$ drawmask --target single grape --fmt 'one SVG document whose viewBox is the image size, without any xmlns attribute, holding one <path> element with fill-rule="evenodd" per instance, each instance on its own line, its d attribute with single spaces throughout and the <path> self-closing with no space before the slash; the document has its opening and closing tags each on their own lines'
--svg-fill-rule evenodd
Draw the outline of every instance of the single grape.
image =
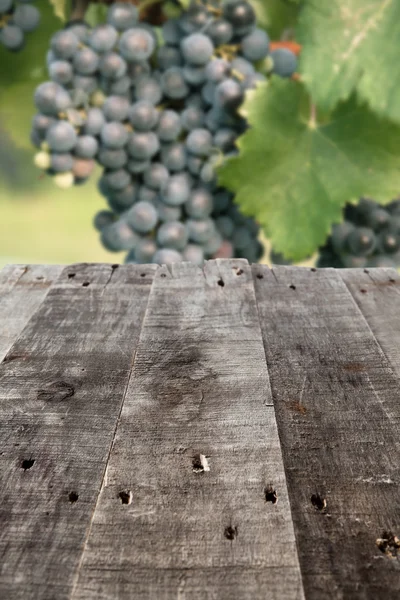
<svg viewBox="0 0 400 600">
<path fill-rule="evenodd" d="M 137 101 L 145 101 L 151 104 L 156 105 L 161 101 L 162 97 L 162 91 L 160 83 L 153 77 L 147 75 L 139 76 L 136 81 L 135 92 L 135 97 Z"/>
<path fill-rule="evenodd" d="M 179 250 L 183 250 L 188 242 L 188 233 L 184 224 L 180 222 L 176 221 L 170 221 L 162 224 L 158 230 L 157 235 L 157 242 L 159 246 Z"/>
<path fill-rule="evenodd" d="M 177 140 L 182 130 L 181 118 L 178 113 L 172 110 L 164 110 L 160 116 L 158 125 L 157 130 L 157 134 L 161 142 L 171 142 Z"/>
<path fill-rule="evenodd" d="M 98 162 L 103 166 L 110 169 L 119 169 L 125 167 L 128 161 L 128 156 L 124 149 L 115 149 L 101 148 L 97 157 Z"/>
<path fill-rule="evenodd" d="M 127 70 L 127 64 L 125 60 L 118 54 L 114 52 L 110 52 L 101 56 L 99 64 L 99 70 L 102 76 L 114 80 L 118 79 L 122 77 L 126 74 Z"/>
<path fill-rule="evenodd" d="M 111 5 L 108 10 L 107 17 L 107 22 L 111 25 L 117 30 L 121 32 L 134 27 L 137 23 L 139 18 L 139 14 L 137 9 L 134 5 L 127 3 L 119 2 Z"/>
<path fill-rule="evenodd" d="M 193 219 L 204 219 L 210 216 L 213 209 L 213 202 L 212 197 L 209 191 L 205 188 L 197 188 L 192 191 L 190 197 L 184 206 L 187 215 Z"/>
<path fill-rule="evenodd" d="M 141 76 L 150 74 L 151 70 L 149 63 L 145 61 L 146 62 L 134 63 L 130 63 L 128 67 L 128 74 L 133 84 L 134 84 L 139 80 Z"/>
<path fill-rule="evenodd" d="M 231 67 L 228 61 L 222 58 L 218 58 L 210 61 L 207 65 L 205 69 L 205 73 L 208 81 L 212 83 L 220 83 L 225 79 L 229 77 Z"/>
<path fill-rule="evenodd" d="M 156 200 L 158 196 L 158 192 L 155 190 L 145 185 L 141 185 L 139 189 L 138 198 L 139 201 L 143 201 L 152 203 Z"/>
<path fill-rule="evenodd" d="M 39 135 L 42 141 L 45 137 L 46 133 L 50 126 L 56 122 L 56 119 L 39 113 L 34 116 L 32 120 L 32 127 Z"/>
<path fill-rule="evenodd" d="M 199 128 L 201 129 L 195 129 L 190 132 L 186 140 L 186 144 L 188 151 L 192 154 L 196 156 L 204 157 L 209 155 L 211 150 L 212 144 L 212 137 L 210 132 L 206 129 Z"/>
<path fill-rule="evenodd" d="M 197 67 L 185 65 L 182 70 L 184 78 L 187 83 L 192 86 L 199 86 L 203 84 L 206 80 L 205 70 L 204 67 Z"/>
<path fill-rule="evenodd" d="M 46 82 L 39 85 L 36 89 L 34 95 L 34 99 L 35 105 L 39 112 L 49 116 L 57 116 L 60 112 L 64 111 L 72 105 L 71 98 L 67 91 L 65 90 L 58 84 L 53 82 Z"/>
<path fill-rule="evenodd" d="M 231 24 L 227 20 L 223 19 L 216 19 L 211 22 L 210 25 L 205 28 L 205 33 L 210 37 L 216 47 L 217 46 L 228 44 L 232 40 L 233 36 L 233 28 Z"/>
<path fill-rule="evenodd" d="M 190 106 L 184 110 L 181 115 L 181 120 L 183 127 L 186 131 L 190 131 L 194 129 L 202 128 L 204 121 L 205 117 L 204 112 L 200 109 L 196 107 L 190 107 Z"/>
<path fill-rule="evenodd" d="M 75 130 L 71 124 L 65 121 L 58 121 L 49 127 L 46 134 L 46 141 L 51 151 L 56 152 L 70 152 L 74 147 L 77 141 L 77 135 Z"/>
<path fill-rule="evenodd" d="M 201 172 L 202 168 L 204 164 L 204 159 L 199 157 L 193 156 L 188 156 L 187 162 L 187 166 L 190 173 L 195 176 L 199 176 Z"/>
<path fill-rule="evenodd" d="M 131 123 L 135 130 L 140 131 L 149 131 L 154 128 L 157 124 L 159 119 L 159 113 L 153 104 L 142 100 L 132 105 L 129 110 L 129 119 Z"/>
<path fill-rule="evenodd" d="M 215 106 L 230 112 L 235 111 L 241 104 L 244 98 L 242 88 L 238 82 L 232 79 L 227 79 L 216 86 L 214 98 Z"/>
<path fill-rule="evenodd" d="M 83 130 L 84 134 L 96 136 L 100 134 L 102 129 L 105 124 L 105 118 L 103 113 L 101 109 L 97 108 L 90 108 L 87 113 L 86 120 L 84 124 Z"/>
<path fill-rule="evenodd" d="M 5 14 L 9 12 L 12 8 L 14 3 L 14 0 L 0 0 L 0 12 L 1 14 Z"/>
<path fill-rule="evenodd" d="M 74 174 L 71 172 L 68 172 L 64 173 L 59 173 L 54 176 L 53 180 L 54 184 L 61 188 L 62 189 L 67 189 L 71 188 L 74 184 L 75 178 L 74 179 Z"/>
<path fill-rule="evenodd" d="M 115 221 L 115 216 L 113 212 L 108 210 L 100 210 L 95 216 L 93 222 L 94 226 L 97 231 L 101 232 L 103 228 L 111 224 Z"/>
<path fill-rule="evenodd" d="M 41 151 L 41 152 L 36 153 L 34 157 L 34 162 L 35 166 L 43 170 L 46 170 L 50 168 L 51 164 L 51 157 L 49 153 L 45 151 Z"/>
<path fill-rule="evenodd" d="M 130 99 L 130 92 L 132 83 L 130 77 L 126 75 L 114 80 L 109 80 L 103 79 L 102 84 L 105 89 L 107 95 L 112 95 L 125 96 Z"/>
<path fill-rule="evenodd" d="M 125 220 L 130 226 L 134 230 L 139 233 L 148 233 L 156 227 L 158 220 L 158 216 L 157 211 L 153 205 L 149 202 L 140 201 L 135 204 L 123 215 Z"/>
<path fill-rule="evenodd" d="M 129 136 L 128 132 L 124 126 L 120 123 L 116 122 L 111 122 L 104 125 L 101 130 L 101 140 L 105 147 L 111 149 L 118 149 L 123 148 L 128 141 Z"/>
<path fill-rule="evenodd" d="M 237 228 L 234 232 L 232 238 L 232 242 L 236 249 L 242 250 L 249 246 L 253 244 L 253 238 L 251 234 L 246 227 L 242 227 Z"/>
<path fill-rule="evenodd" d="M 175 174 L 170 177 L 161 195 L 163 202 L 168 205 L 173 206 L 178 206 L 183 204 L 190 198 L 191 184 L 190 179 L 186 173 Z"/>
<path fill-rule="evenodd" d="M 201 95 L 205 105 L 213 105 L 215 97 L 216 86 L 218 85 L 209 81 L 202 87 L 201 91 Z"/>
<path fill-rule="evenodd" d="M 144 160 L 148 160 L 157 154 L 160 148 L 160 144 L 158 138 L 154 132 L 135 132 L 130 135 L 127 148 L 129 153 L 134 159 L 143 161 Z"/>
<path fill-rule="evenodd" d="M 98 54 L 88 47 L 80 49 L 74 54 L 73 61 L 73 65 L 76 72 L 81 75 L 91 75 L 96 72 L 99 65 L 99 58 Z"/>
<path fill-rule="evenodd" d="M 73 78 L 73 69 L 71 65 L 68 61 L 64 60 L 56 60 L 49 65 L 49 75 L 52 80 L 53 81 L 61 85 L 65 85 L 71 82 Z"/>
<path fill-rule="evenodd" d="M 190 65 L 199 66 L 203 66 L 207 64 L 214 52 L 214 47 L 212 42 L 209 37 L 201 33 L 193 33 L 181 41 L 181 51 L 185 61 Z"/>
<path fill-rule="evenodd" d="M 107 188 L 107 193 L 105 194 L 108 200 L 110 206 L 116 213 L 121 213 L 130 208 L 137 200 L 138 193 L 139 189 L 137 183 L 131 181 L 127 186 L 120 190 L 110 190 L 106 184 L 103 178 L 100 188 L 101 189 Z"/>
<path fill-rule="evenodd" d="M 88 40 L 90 32 L 90 28 L 88 24 L 84 21 L 80 20 L 71 20 L 66 24 L 65 28 L 67 29 L 75 35 L 81 43 L 86 44 Z"/>
<path fill-rule="evenodd" d="M 73 31 L 68 29 L 66 29 L 58 32 L 52 37 L 50 42 L 51 48 L 55 56 L 61 59 L 70 59 L 74 56 L 77 51 L 79 47 L 80 42 L 79 38 L 75 35 Z"/>
<path fill-rule="evenodd" d="M 116 44 L 118 39 L 118 33 L 115 27 L 107 23 L 108 24 L 102 24 L 94 28 L 91 32 L 88 39 L 88 44 L 96 53 L 101 54 L 112 51 Z"/>
<path fill-rule="evenodd" d="M 354 225 L 347 221 L 342 222 L 344 223 L 336 224 L 332 225 L 332 245 L 336 253 L 339 254 L 346 250 L 347 239 L 349 234 L 354 230 Z"/>
<path fill-rule="evenodd" d="M 377 207 L 373 210 L 368 212 L 365 216 L 364 221 L 365 225 L 375 230 L 376 231 L 380 230 L 388 225 L 391 217 L 388 211 L 382 208 Z"/>
<path fill-rule="evenodd" d="M 72 171 L 73 165 L 73 159 L 70 153 L 56 153 L 50 155 L 50 169 L 57 173 L 62 173 Z"/>
<path fill-rule="evenodd" d="M 238 74 L 242 77 L 247 78 L 252 76 L 255 72 L 254 65 L 243 57 L 236 57 L 231 63 L 231 69 L 233 74 Z"/>
<path fill-rule="evenodd" d="M 149 187 L 155 190 L 159 190 L 164 189 L 168 181 L 169 177 L 169 173 L 165 165 L 161 163 L 154 162 L 144 171 L 143 176 L 144 183 Z"/>
<path fill-rule="evenodd" d="M 213 196 L 214 204 L 214 211 L 213 211 L 215 215 L 219 215 L 226 212 L 230 205 L 232 196 L 229 192 L 224 190 L 221 190 L 216 192 Z"/>
<path fill-rule="evenodd" d="M 77 142 L 75 146 L 74 151 L 75 156 L 82 158 L 91 159 L 95 157 L 98 151 L 99 145 L 97 140 L 95 137 L 87 135 L 83 135 L 78 137 Z"/>
<path fill-rule="evenodd" d="M 155 242 L 152 238 L 142 238 L 135 247 L 134 251 L 134 255 L 139 264 L 146 264 L 151 263 L 153 255 L 157 252 L 157 246 Z"/>
<path fill-rule="evenodd" d="M 220 215 L 222 216 L 217 217 L 215 222 L 218 230 L 224 238 L 228 239 L 232 238 L 235 228 L 235 224 L 229 216 L 225 215 Z"/>
<path fill-rule="evenodd" d="M 223 239 L 221 235 L 218 231 L 215 231 L 211 237 L 203 244 L 203 248 L 204 252 L 207 257 L 210 257 L 216 253 L 219 249 L 223 243 Z"/>
<path fill-rule="evenodd" d="M 210 19 L 210 15 L 205 7 L 198 4 L 192 3 L 181 16 L 179 23 L 179 26 L 186 35 L 191 34 L 201 29 L 206 26 Z"/>
<path fill-rule="evenodd" d="M 182 99 L 186 97 L 189 93 L 189 87 L 186 82 L 184 77 L 182 68 L 178 67 L 171 67 L 163 72 L 161 78 L 161 87 L 163 92 L 167 98 L 174 99 Z"/>
<path fill-rule="evenodd" d="M 123 121 L 127 120 L 130 109 L 130 102 L 125 98 L 118 96 L 109 96 L 105 101 L 102 106 L 102 110 L 105 117 L 107 121 Z"/>
<path fill-rule="evenodd" d="M 128 186 L 131 180 L 130 173 L 124 169 L 120 168 L 122 169 L 112 170 L 106 171 L 103 176 L 106 183 L 109 188 L 113 190 L 121 190 Z"/>
<path fill-rule="evenodd" d="M 379 250 L 382 254 L 391 254 L 397 252 L 400 248 L 400 236 L 394 233 L 389 231 L 390 232 L 382 232 L 378 235 L 377 240 L 377 246 Z"/>
<path fill-rule="evenodd" d="M 269 52 L 269 47 L 270 41 L 268 36 L 264 30 L 259 29 L 255 29 L 241 40 L 241 49 L 244 57 L 253 62 L 265 59 Z"/>
<path fill-rule="evenodd" d="M 119 51 L 125 60 L 130 61 L 141 62 L 147 60 L 152 54 L 155 48 L 154 38 L 143 28 L 134 28 L 126 30 L 120 37 L 118 45 Z"/>
<path fill-rule="evenodd" d="M 177 262 L 182 262 L 182 255 L 178 251 L 171 249 L 159 249 L 154 255 L 152 259 L 152 263 L 163 265 L 164 264 L 171 264 Z"/>
<path fill-rule="evenodd" d="M 272 51 L 270 55 L 273 61 L 273 72 L 281 77 L 287 78 L 292 76 L 296 71 L 298 63 L 296 55 L 290 50 L 285 48 L 279 48 L 273 51 Z"/>
<path fill-rule="evenodd" d="M 97 89 L 98 83 L 96 77 L 87 75 L 74 75 L 72 84 L 75 90 L 83 90 L 86 95 L 86 102 L 88 96 L 94 93 Z"/>
<path fill-rule="evenodd" d="M 41 20 L 41 16 L 39 10 L 34 6 L 27 4 L 28 5 L 19 4 L 14 11 L 12 19 L 14 24 L 18 27 L 20 27 L 23 32 L 30 32 L 34 31 L 38 27 Z"/>
<path fill-rule="evenodd" d="M 203 244 L 208 241 L 215 232 L 216 231 L 214 223 L 211 218 L 207 218 L 202 220 L 188 219 L 186 223 L 189 235 L 189 239 L 193 242 Z"/>
<path fill-rule="evenodd" d="M 250 32 L 256 24 L 256 16 L 253 7 L 245 0 L 238 0 L 240 1 L 226 2 L 223 5 L 223 18 L 231 24 L 236 35 L 244 35 Z"/>
<path fill-rule="evenodd" d="M 110 251 L 115 252 L 126 250 L 130 250 L 136 246 L 140 239 L 140 237 L 134 232 L 132 230 L 126 222 L 122 220 L 119 220 L 114 223 L 107 225 L 101 229 L 101 241 L 105 248 Z"/>
<path fill-rule="evenodd" d="M 356 228 L 348 234 L 347 239 L 347 246 L 352 254 L 359 256 L 367 256 L 373 253 L 375 249 L 376 245 L 376 239 L 373 231 L 368 228 L 361 228 Z"/>
<path fill-rule="evenodd" d="M 187 153 L 184 144 L 180 143 L 173 143 L 169 144 L 164 144 L 161 150 L 161 161 L 170 172 L 176 172 L 184 170 L 186 166 L 187 158 Z"/>
</svg>

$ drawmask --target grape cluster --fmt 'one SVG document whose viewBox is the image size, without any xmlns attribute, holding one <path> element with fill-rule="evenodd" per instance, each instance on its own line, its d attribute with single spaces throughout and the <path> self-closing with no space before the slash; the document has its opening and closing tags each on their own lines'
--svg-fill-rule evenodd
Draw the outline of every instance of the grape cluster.
<svg viewBox="0 0 400 600">
<path fill-rule="evenodd" d="M 41 19 L 40 13 L 36 6 L 32 5 L 35 0 L 0 0 L 0 43 L 8 50 L 15 52 L 19 51 L 25 46 L 25 34 L 32 32 L 37 29 Z"/>
<path fill-rule="evenodd" d="M 357 205 L 348 204 L 344 211 L 344 221 L 340 224 L 334 224 L 331 234 L 323 248 L 321 248 L 317 264 L 318 267 L 353 268 L 376 267 L 386 267 L 397 268 L 400 264 L 400 200 L 397 199 L 385 206 L 380 205 L 370 199 L 362 198 Z"/>
<path fill-rule="evenodd" d="M 84 182 L 90 175 L 96 162 L 104 169 L 98 187 L 110 209 L 100 211 L 93 220 L 104 246 L 111 251 L 127 251 L 126 261 L 165 263 L 186 260 L 199 264 L 209 257 L 242 257 L 255 262 L 262 254 L 262 247 L 257 240 L 258 226 L 253 219 L 244 217 L 233 203 L 233 195 L 218 186 L 215 169 L 223 158 L 236 153 L 235 140 L 248 126 L 238 112 L 246 91 L 266 78 L 255 70 L 254 62 L 276 62 L 276 72 L 289 77 L 297 66 L 279 53 L 270 60 L 268 34 L 256 27 L 256 17 L 252 6 L 245 0 L 227 0 L 221 4 L 197 0 L 177 18 L 168 19 L 161 28 L 162 45 L 154 28 L 138 19 L 138 9 L 131 4 L 117 3 L 110 6 L 105 24 L 91 29 L 84 23 L 73 23 L 53 37 L 47 61 L 51 81 L 41 84 L 35 92 L 35 103 L 39 112 L 33 120 L 32 141 L 41 150 L 36 156 L 36 164 L 52 175 L 61 187 Z"/>
</svg>

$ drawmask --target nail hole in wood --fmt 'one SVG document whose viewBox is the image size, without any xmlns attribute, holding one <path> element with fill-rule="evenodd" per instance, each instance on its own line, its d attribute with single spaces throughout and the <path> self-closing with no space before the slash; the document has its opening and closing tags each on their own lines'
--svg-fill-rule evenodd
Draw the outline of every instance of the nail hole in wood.
<svg viewBox="0 0 400 600">
<path fill-rule="evenodd" d="M 84 287 L 88 287 L 90 284 L 90 282 L 83 282 L 82 285 Z"/>
<path fill-rule="evenodd" d="M 291 288 L 289 289 L 296 290 L 296 286 L 292 284 L 288 287 Z"/>
<path fill-rule="evenodd" d="M 22 461 L 21 468 L 23 468 L 25 471 L 28 470 L 34 465 L 35 461 L 34 459 L 26 459 Z"/>
<path fill-rule="evenodd" d="M 40 276 L 36 277 L 36 281 L 37 279 L 39 281 L 44 279 L 44 277 L 43 276 Z"/>
<path fill-rule="evenodd" d="M 360 292 L 364 294 L 367 293 L 367 290 L 363 289 L 360 289 Z"/>
<path fill-rule="evenodd" d="M 314 507 L 319 511 L 323 511 L 326 507 L 326 499 L 321 497 L 319 494 L 313 494 L 311 497 L 311 502 Z"/>
<path fill-rule="evenodd" d="M 271 502 L 272 504 L 276 504 L 278 500 L 278 497 L 276 492 L 273 488 L 273 486 L 267 486 L 264 491 L 265 497 L 266 502 Z"/>
<path fill-rule="evenodd" d="M 123 491 L 119 492 L 119 497 L 123 505 L 124 504 L 131 504 L 132 500 L 132 492 L 128 490 L 129 491 Z"/>
<path fill-rule="evenodd" d="M 218 283 L 219 286 L 224 287 L 225 284 L 222 278 L 220 278 L 217 283 Z"/>
<path fill-rule="evenodd" d="M 141 277 L 145 277 L 146 275 L 146 273 L 142 273 L 141 276 Z"/>
<path fill-rule="evenodd" d="M 164 274 L 163 272 L 161 275 L 162 278 L 165 278 L 166 276 L 165 272 Z"/>
<path fill-rule="evenodd" d="M 233 527 L 231 526 L 229 526 L 225 528 L 224 533 L 225 538 L 229 540 L 233 540 L 237 537 L 238 533 L 238 529 L 237 526 Z"/>
<path fill-rule="evenodd" d="M 257 278 L 259 279 L 263 279 L 263 275 L 261 274 L 257 274 Z"/>
<path fill-rule="evenodd" d="M 318 270 L 316 268 L 312 268 L 310 269 L 312 272 L 316 272 Z"/>
<path fill-rule="evenodd" d="M 241 269 L 239 269 L 236 274 L 239 276 L 239 275 L 243 274 L 243 270 Z"/>
<path fill-rule="evenodd" d="M 74 503 L 78 500 L 79 496 L 76 492 L 73 491 L 69 493 L 69 501 L 70 503 Z"/>
<path fill-rule="evenodd" d="M 389 282 L 391 283 L 395 283 L 395 279 L 391 278 L 389 278 Z"/>
<path fill-rule="evenodd" d="M 399 538 L 390 531 L 383 531 L 381 538 L 376 539 L 376 543 L 381 552 L 392 558 L 396 558 L 396 557 L 400 556 L 400 542 Z"/>
<path fill-rule="evenodd" d="M 116 269 L 120 267 L 119 266 L 118 264 L 114 264 L 110 267 L 114 270 Z"/>
<path fill-rule="evenodd" d="M 202 473 L 206 471 L 210 471 L 210 469 L 207 458 L 204 454 L 199 453 L 194 456 L 193 455 L 192 463 L 192 467 L 194 472 L 197 473 Z"/>
<path fill-rule="evenodd" d="M 74 278 L 76 274 L 74 273 L 69 273 L 68 276 L 69 280 L 70 279 Z"/>
<path fill-rule="evenodd" d="M 368 269 L 364 269 L 364 273 L 369 274 L 369 270 Z"/>
</svg>

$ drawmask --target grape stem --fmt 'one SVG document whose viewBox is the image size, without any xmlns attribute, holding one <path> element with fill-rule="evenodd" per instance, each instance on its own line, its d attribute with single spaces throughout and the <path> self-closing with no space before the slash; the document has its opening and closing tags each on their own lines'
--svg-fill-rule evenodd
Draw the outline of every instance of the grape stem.
<svg viewBox="0 0 400 600">
<path fill-rule="evenodd" d="M 72 0 L 71 10 L 70 17 L 70 21 L 74 21 L 77 20 L 79 21 L 84 20 L 85 15 L 89 5 L 89 0 Z"/>
<path fill-rule="evenodd" d="M 312 102 L 310 102 L 310 116 L 308 125 L 310 129 L 315 129 L 317 126 L 317 115 L 316 104 Z"/>
</svg>

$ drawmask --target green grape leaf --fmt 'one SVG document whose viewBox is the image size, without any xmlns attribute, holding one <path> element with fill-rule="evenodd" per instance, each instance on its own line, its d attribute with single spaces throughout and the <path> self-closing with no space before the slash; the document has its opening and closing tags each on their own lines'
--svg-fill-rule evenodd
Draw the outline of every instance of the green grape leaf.
<svg viewBox="0 0 400 600">
<path fill-rule="evenodd" d="M 317 0 L 305 0 L 303 9 L 300 15 L 296 36 L 297 40 L 302 46 L 300 61 L 300 70 L 305 84 L 316 104 L 325 110 L 330 110 L 341 100 L 347 99 L 355 90 L 360 99 L 366 101 L 375 112 L 400 123 L 400 62 L 398 56 L 398 42 L 400 38 L 400 2 L 396 0 Z"/>
<path fill-rule="evenodd" d="M 109 6 L 105 4 L 95 3 L 97 4 L 91 3 L 85 14 L 85 20 L 91 27 L 95 27 L 102 23 L 106 22 L 107 14 Z"/>
<path fill-rule="evenodd" d="M 62 20 L 64 23 L 66 20 L 67 0 L 50 0 L 50 3 L 53 7 L 55 16 Z"/>
<path fill-rule="evenodd" d="M 243 213 L 256 219 L 272 242 L 274 250 L 291 259 L 300 260 L 311 255 L 325 240 L 332 224 L 342 220 L 342 208 L 346 202 L 355 201 L 361 196 L 370 196 L 382 203 L 389 202 L 400 191 L 400 127 L 377 117 L 365 106 L 358 106 L 354 100 L 340 105 L 331 118 L 318 125 L 310 116 L 309 99 L 304 87 L 297 82 L 272 76 L 270 83 L 261 83 L 256 90 L 249 93 L 241 111 L 248 121 L 250 127 L 237 142 L 239 154 L 227 160 L 219 169 L 219 183 L 237 193 L 236 200 Z"/>
<path fill-rule="evenodd" d="M 191 0 L 179 0 L 179 4 L 186 10 L 189 6 L 191 2 Z"/>
</svg>

